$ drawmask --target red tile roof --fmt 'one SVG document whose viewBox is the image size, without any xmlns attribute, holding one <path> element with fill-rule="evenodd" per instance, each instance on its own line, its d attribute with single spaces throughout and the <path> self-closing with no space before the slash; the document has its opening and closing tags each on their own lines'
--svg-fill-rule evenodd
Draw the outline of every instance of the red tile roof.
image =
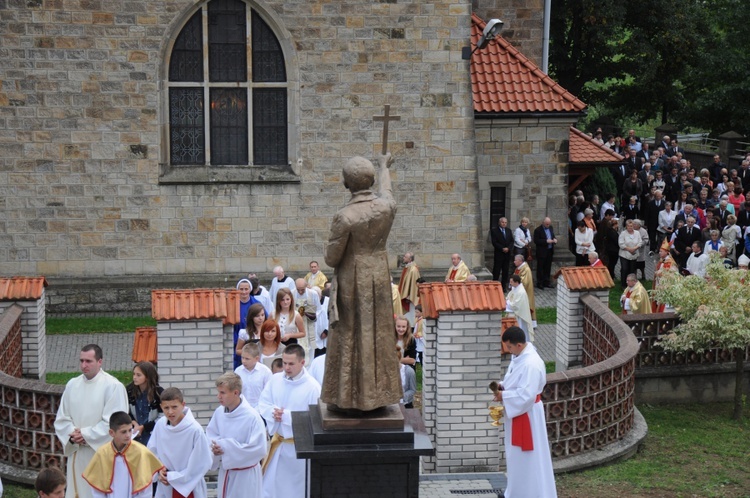
<svg viewBox="0 0 750 498">
<path fill-rule="evenodd" d="M 441 311 L 502 311 L 506 309 L 506 304 L 501 284 L 494 281 L 479 282 L 435 283 L 419 284 L 420 303 L 423 307 L 423 315 L 428 318 L 437 318 Z"/>
<path fill-rule="evenodd" d="M 591 137 L 572 126 L 571 125 L 569 136 L 569 163 L 621 162 L 625 157 L 615 152 L 596 141 Z"/>
<path fill-rule="evenodd" d="M 497 36 L 484 49 L 475 51 L 471 59 L 471 75 L 474 110 L 479 113 L 497 113 L 582 112 L 587 105 L 559 85 L 501 36 Z M 472 48 L 478 42 L 486 23 L 475 14 L 472 14 L 472 32 L 471 36 Z"/>
<path fill-rule="evenodd" d="M 569 290 L 575 291 L 598 290 L 604 290 L 614 287 L 614 283 L 606 267 L 563 267 L 558 271 L 564 278 L 565 284 Z"/>
<path fill-rule="evenodd" d="M 223 289 L 191 289 L 187 290 L 152 290 L 152 317 L 159 321 L 176 321 L 222 319 L 224 324 L 235 324 L 240 322 L 239 309 L 239 291 Z"/>
<path fill-rule="evenodd" d="M 132 361 L 136 363 L 144 361 L 148 361 L 152 363 L 157 363 L 158 358 L 157 353 L 158 342 L 157 339 L 157 327 L 137 327 L 135 333 L 132 356 Z"/>
<path fill-rule="evenodd" d="M 0 278 L 0 301 L 19 300 L 37 300 L 41 298 L 44 288 L 49 285 L 44 277 L 23 277 L 18 276 L 9 278 Z"/>
</svg>

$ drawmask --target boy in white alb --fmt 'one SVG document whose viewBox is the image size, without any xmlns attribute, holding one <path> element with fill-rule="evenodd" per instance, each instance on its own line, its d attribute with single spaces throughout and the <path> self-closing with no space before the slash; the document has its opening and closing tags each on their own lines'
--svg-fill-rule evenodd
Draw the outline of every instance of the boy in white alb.
<svg viewBox="0 0 750 498">
<path fill-rule="evenodd" d="M 185 404 L 183 396 L 179 389 L 171 387 L 164 390 L 160 396 L 163 415 L 156 423 L 147 446 L 164 464 L 165 468 L 160 470 L 155 498 L 207 498 L 207 488 L 204 476 L 210 470 L 213 458 L 210 449 L 208 440 L 201 425 L 195 420 L 191 411 Z"/>
<path fill-rule="evenodd" d="M 207 428 L 206 433 L 211 443 L 211 450 L 214 456 L 212 470 L 219 469 L 218 488 L 218 498 L 260 497 L 262 492 L 262 476 L 259 462 L 265 457 L 267 449 L 265 426 L 262 419 L 258 413 L 241 394 L 242 390 L 242 381 L 236 373 L 225 373 L 216 380 L 217 397 L 221 406 L 216 409 Z"/>
<path fill-rule="evenodd" d="M 305 496 L 305 460 L 297 459 L 294 444 L 291 413 L 295 411 L 308 411 L 309 405 L 318 403 L 321 390 L 320 384 L 305 370 L 305 351 L 299 344 L 288 346 L 282 354 L 284 372 L 273 376 L 262 393 L 259 403 L 259 409 L 268 425 L 268 430 L 272 437 L 270 449 L 264 465 L 263 498 L 288 498 Z"/>
<path fill-rule="evenodd" d="M 251 406 L 257 410 L 259 397 L 263 389 L 272 376 L 271 370 L 260 361 L 260 350 L 257 343 L 248 343 L 243 346 L 241 358 L 242 365 L 235 369 L 235 373 L 242 379 L 242 394 Z"/>
</svg>

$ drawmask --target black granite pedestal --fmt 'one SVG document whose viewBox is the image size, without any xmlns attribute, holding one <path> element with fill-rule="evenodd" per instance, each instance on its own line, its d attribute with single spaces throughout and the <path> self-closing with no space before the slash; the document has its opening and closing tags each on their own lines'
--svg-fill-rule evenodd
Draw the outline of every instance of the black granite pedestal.
<svg viewBox="0 0 750 498">
<path fill-rule="evenodd" d="M 404 422 L 401 428 L 372 428 L 372 423 L 360 424 L 371 428 L 357 427 L 357 418 L 352 418 L 349 428 L 324 430 L 323 411 L 319 405 L 310 405 L 310 412 L 292 412 L 296 457 L 308 460 L 306 475 L 310 498 L 323 498 L 352 497 L 363 498 L 402 497 L 417 498 L 419 491 L 419 456 L 435 454 L 418 410 L 400 408 Z"/>
</svg>

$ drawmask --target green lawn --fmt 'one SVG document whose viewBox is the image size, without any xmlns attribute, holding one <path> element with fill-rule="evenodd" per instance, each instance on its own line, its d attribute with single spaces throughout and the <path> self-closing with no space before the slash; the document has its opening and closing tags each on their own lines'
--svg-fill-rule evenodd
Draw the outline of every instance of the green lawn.
<svg viewBox="0 0 750 498">
<path fill-rule="evenodd" d="M 556 324 L 557 316 L 557 309 L 554 307 L 542 307 L 536 309 L 536 316 L 538 325 L 545 324 Z"/>
<path fill-rule="evenodd" d="M 134 332 L 136 327 L 147 326 L 155 326 L 157 321 L 152 318 L 147 316 L 141 317 L 95 317 L 73 318 L 46 318 L 46 333 L 50 335 L 63 335 L 89 333 L 115 333 Z"/>
<path fill-rule="evenodd" d="M 557 477 L 559 497 L 607 498 L 623 496 L 634 497 L 716 497 L 737 498 L 750 496 L 750 411 L 746 410 L 746 417 L 740 421 L 731 421 L 732 403 L 709 403 L 684 405 L 638 406 L 648 424 L 648 434 L 642 449 L 631 459 L 612 465 Z"/>
<path fill-rule="evenodd" d="M 46 383 L 53 384 L 64 385 L 71 379 L 81 374 L 78 372 L 48 372 L 46 375 Z M 125 371 L 106 371 L 111 375 L 112 375 L 126 385 L 132 381 L 132 371 L 127 370 Z"/>
</svg>

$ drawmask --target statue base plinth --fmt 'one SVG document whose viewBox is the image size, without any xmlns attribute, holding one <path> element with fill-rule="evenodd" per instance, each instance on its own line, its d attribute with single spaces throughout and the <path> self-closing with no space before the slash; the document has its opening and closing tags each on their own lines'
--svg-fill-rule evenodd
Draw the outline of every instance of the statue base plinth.
<svg viewBox="0 0 750 498">
<path fill-rule="evenodd" d="M 337 410 L 330 409 L 329 405 L 321 400 L 319 400 L 318 407 L 323 430 L 346 429 L 403 429 L 404 425 L 404 416 L 401 411 L 398 404 L 393 404 L 370 411 L 354 411 L 344 412 Z"/>
<path fill-rule="evenodd" d="M 306 459 L 306 478 L 309 497 L 341 498 L 355 496 L 359 498 L 375 497 L 380 498 L 386 489 L 388 496 L 417 498 L 419 490 L 419 456 L 432 455 L 434 451 L 418 410 L 392 405 L 380 413 L 365 412 L 356 417 L 328 410 L 324 402 L 317 405 L 310 405 L 308 412 L 292 412 L 292 418 L 297 459 Z M 324 429 L 323 422 L 325 418 L 337 428 Z"/>
</svg>

